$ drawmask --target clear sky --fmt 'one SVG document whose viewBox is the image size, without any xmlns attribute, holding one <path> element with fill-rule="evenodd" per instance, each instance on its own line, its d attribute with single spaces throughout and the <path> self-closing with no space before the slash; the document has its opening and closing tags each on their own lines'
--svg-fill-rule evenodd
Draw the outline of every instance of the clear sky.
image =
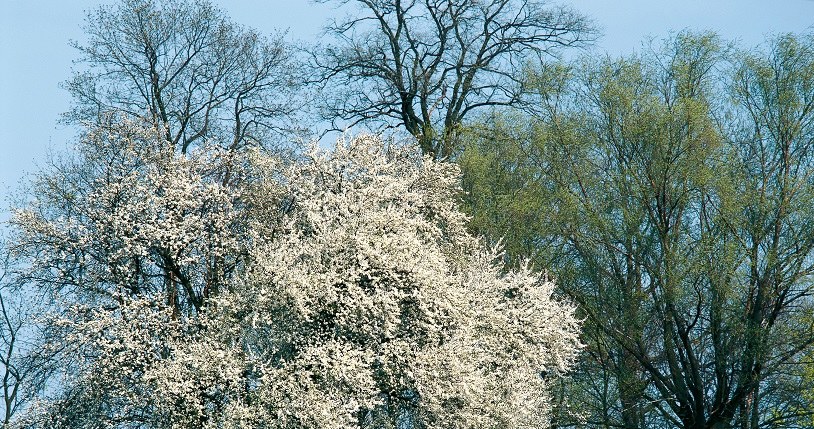
<svg viewBox="0 0 814 429">
<path fill-rule="evenodd" d="M 83 40 L 81 26 L 85 10 L 106 2 L 97 0 L 0 0 L 0 199 L 0 220 L 4 218 L 5 197 L 28 172 L 36 171 L 38 163 L 42 163 L 48 150 L 63 150 L 69 143 L 75 131 L 57 123 L 60 113 L 67 110 L 70 100 L 58 84 L 70 77 L 71 63 L 77 53 L 68 44 L 69 40 Z M 738 39 L 746 46 L 758 45 L 766 36 L 784 32 L 814 31 L 814 0 L 575 0 L 568 3 L 581 12 L 591 17 L 604 34 L 595 47 L 596 55 L 606 52 L 614 56 L 629 53 L 639 48 L 643 39 L 648 36 L 660 37 L 681 29 L 714 30 L 727 39 Z M 213 0 L 237 22 L 267 32 L 287 29 L 291 38 L 306 41 L 315 41 L 321 27 L 335 12 L 330 6 L 305 0 Z"/>
</svg>

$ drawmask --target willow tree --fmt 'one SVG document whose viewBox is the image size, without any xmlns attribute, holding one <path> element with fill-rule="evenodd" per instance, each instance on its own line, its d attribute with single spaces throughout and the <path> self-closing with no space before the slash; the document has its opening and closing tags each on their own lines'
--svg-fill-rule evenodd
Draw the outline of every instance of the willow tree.
<svg viewBox="0 0 814 429">
<path fill-rule="evenodd" d="M 774 40 L 768 51 L 726 53 L 715 36 L 681 34 L 660 48 L 642 56 L 571 67 L 551 66 L 539 73 L 539 100 L 546 114 L 528 123 L 504 119 L 475 142 L 462 158 L 474 228 L 496 238 L 508 232 L 507 248 L 517 255 L 530 255 L 555 272 L 561 287 L 578 302 L 586 317 L 587 360 L 576 390 L 591 406 L 588 419 L 592 426 L 714 428 L 797 422 L 800 406 L 789 406 L 800 393 L 794 363 L 802 360 L 814 337 L 806 312 L 810 310 L 812 245 L 811 173 L 813 74 L 812 39 L 787 36 Z"/>
</svg>

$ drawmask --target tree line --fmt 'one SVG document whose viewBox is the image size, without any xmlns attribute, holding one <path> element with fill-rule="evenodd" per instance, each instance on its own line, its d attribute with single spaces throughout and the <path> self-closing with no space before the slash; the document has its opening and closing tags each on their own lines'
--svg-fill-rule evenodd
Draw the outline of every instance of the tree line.
<svg viewBox="0 0 814 429">
<path fill-rule="evenodd" d="M 83 66 L 65 85 L 75 101 L 64 120 L 81 126 L 76 149 L 38 175 L 9 223 L 2 283 L 4 424 L 10 427 L 389 427 L 798 428 L 814 423 L 814 317 L 812 304 L 814 168 L 814 35 L 777 35 L 755 49 L 729 43 L 713 33 L 681 32 L 647 44 L 641 53 L 620 58 L 570 55 L 598 38 L 590 19 L 573 9 L 530 0 L 322 0 L 355 8 L 349 18 L 326 26 L 326 43 L 302 48 L 237 24 L 208 2 L 127 0 L 88 12 L 85 44 L 76 44 Z M 407 137 L 390 142 L 374 137 L 351 138 L 328 150 L 296 144 L 318 129 L 351 127 Z"/>
</svg>

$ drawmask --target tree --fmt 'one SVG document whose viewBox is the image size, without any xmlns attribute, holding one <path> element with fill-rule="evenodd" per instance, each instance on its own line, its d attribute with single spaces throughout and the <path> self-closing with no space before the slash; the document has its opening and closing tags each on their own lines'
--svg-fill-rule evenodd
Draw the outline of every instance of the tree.
<svg viewBox="0 0 814 429">
<path fill-rule="evenodd" d="M 0 404 L 0 426 L 7 428 L 35 402 L 37 397 L 48 387 L 47 382 L 57 369 L 51 360 L 53 356 L 51 349 L 44 347 L 47 332 L 41 331 L 38 319 L 45 309 L 44 300 L 33 288 L 19 282 L 14 273 L 18 267 L 13 267 L 13 260 L 7 251 L 5 242 L 1 242 L 0 247 L 2 254 L 2 266 L 0 266 L 0 357 L 2 400 Z"/>
<path fill-rule="evenodd" d="M 24 380 L 24 374 L 22 374 L 16 364 L 13 360 L 17 351 L 18 343 L 18 335 L 21 330 L 22 325 L 19 321 L 10 319 L 13 317 L 6 303 L 7 299 L 0 295 L 0 306 L 5 324 L 2 333 L 2 338 L 4 349 L 4 353 L 0 361 L 3 367 L 3 425 L 9 424 L 12 418 L 19 408 L 21 401 L 19 396 L 20 388 Z"/>
<path fill-rule="evenodd" d="M 206 1 L 166 0 L 125 0 L 115 5 L 100 6 L 87 14 L 85 29 L 88 44 L 74 44 L 82 55 L 79 62 L 83 67 L 64 85 L 74 98 L 75 106 L 65 115 L 69 122 L 98 122 L 111 112 L 134 119 L 148 120 L 164 131 L 165 140 L 177 151 L 186 152 L 195 144 L 214 138 L 226 148 L 271 141 L 268 137 L 276 133 L 294 131 L 291 124 L 298 108 L 294 93 L 299 84 L 293 73 L 292 51 L 278 34 L 271 39 L 231 22 L 224 13 Z"/>
<path fill-rule="evenodd" d="M 320 427 L 538 427 L 549 419 L 547 388 L 552 380 L 569 369 L 580 346 L 574 306 L 554 296 L 553 283 L 526 268 L 506 273 L 496 261 L 499 255 L 465 232 L 466 217 L 457 209 L 458 167 L 421 157 L 416 147 L 387 146 L 372 136 L 338 143 L 332 151 L 315 148 L 289 165 L 261 150 L 228 150 L 215 146 L 199 146 L 183 155 L 166 147 L 163 130 L 125 121 L 86 133 L 78 158 L 41 177 L 38 198 L 15 214 L 14 254 L 25 268 L 16 275 L 55 296 L 59 311 L 52 313 L 52 347 L 58 350 L 65 376 L 61 387 L 30 409 L 18 424 L 27 427 L 256 427 L 307 428 Z M 219 175 L 225 170 L 238 178 L 224 182 Z"/>
<path fill-rule="evenodd" d="M 740 376 L 749 383 L 741 407 L 741 426 L 758 427 L 767 417 L 761 402 L 776 392 L 761 381 L 774 372 L 793 373 L 799 359 L 809 353 L 814 342 L 814 327 L 810 318 L 812 287 L 814 240 L 809 227 L 814 217 L 811 204 L 814 193 L 811 180 L 814 169 L 812 154 L 814 137 L 814 36 L 783 35 L 772 40 L 766 53 L 742 52 L 736 59 L 730 90 L 740 114 L 730 136 L 739 159 L 737 176 L 743 180 L 737 189 L 748 203 L 738 207 L 739 223 L 729 224 L 733 235 L 741 242 L 747 255 L 741 268 L 747 275 L 748 298 L 742 326 L 747 336 L 745 366 L 752 372 Z"/>
<path fill-rule="evenodd" d="M 51 281 L 51 292 L 78 294 L 77 299 L 102 300 L 120 297 L 122 287 L 130 288 L 130 294 L 163 293 L 166 305 L 178 314 L 199 312 L 205 298 L 216 291 L 241 261 L 237 253 L 227 254 L 211 238 L 224 226 L 217 217 L 230 196 L 226 184 L 239 178 L 239 166 L 217 161 L 217 170 L 200 168 L 197 178 L 206 177 L 207 185 L 165 180 L 157 184 L 160 168 L 177 169 L 170 160 L 172 152 L 190 153 L 203 146 L 208 154 L 228 158 L 228 154 L 214 150 L 213 144 L 235 153 L 248 145 L 269 144 L 271 135 L 292 131 L 297 105 L 293 95 L 299 84 L 293 77 L 291 50 L 278 35 L 270 39 L 231 22 L 226 15 L 208 2 L 128 0 L 90 10 L 86 19 L 87 44 L 74 44 L 81 54 L 80 71 L 64 85 L 76 102 L 65 120 L 87 126 L 91 133 L 108 133 L 108 137 L 91 135 L 79 145 L 79 160 L 63 160 L 54 168 L 64 174 L 57 183 L 44 176 L 34 187 L 34 194 L 53 205 L 37 206 L 24 233 L 35 234 L 50 221 L 70 220 L 58 237 L 66 252 L 16 273 L 14 299 L 31 285 Z M 91 233 L 80 228 L 110 228 L 119 220 L 143 216 L 140 231 L 120 231 L 123 235 L 95 236 L 106 241 L 89 243 L 76 240 Z M 162 149 L 153 138 L 139 137 L 145 122 L 162 131 Z M 181 206 L 154 198 L 164 192 L 186 196 L 191 205 Z M 12 241 L 9 248 L 16 260 L 26 260 L 29 250 Z M 7 401 L 20 385 L 35 382 L 33 373 L 30 380 L 16 379 L 15 388 L 9 387 Z M 89 198 L 94 202 L 83 207 L 73 206 L 71 201 Z M 47 375 L 48 358 L 34 360 Z M 115 194 L 99 194 L 105 185 L 120 190 Z M 84 287 L 91 277 L 96 284 L 93 294 Z M 42 341 L 49 342 L 60 330 L 50 330 Z M 135 256 L 127 253 L 134 246 L 144 253 Z M 107 139 L 107 145 L 85 143 Z M 28 385 L 26 396 L 39 390 Z M 138 212 L 122 212 L 124 206 Z M 227 193 L 206 194 L 218 190 Z"/>
<path fill-rule="evenodd" d="M 313 54 L 314 64 L 328 92 L 324 107 L 324 117 L 336 124 L 340 121 L 402 127 L 419 140 L 423 152 L 437 159 L 446 159 L 455 152 L 454 137 L 466 118 L 486 109 L 504 106 L 522 106 L 525 88 L 521 71 L 526 64 L 540 60 L 560 47 L 580 46 L 594 37 L 589 22 L 574 11 L 563 7 L 544 7 L 543 3 L 531 0 L 450 0 L 340 0 L 339 4 L 355 3 L 364 11 L 360 17 L 332 24 L 325 31 L 336 39 L 336 44 L 321 48 Z"/>
<path fill-rule="evenodd" d="M 785 36 L 773 41 L 769 53 L 732 52 L 732 72 L 722 73 L 725 54 L 716 36 L 681 34 L 649 55 L 573 68 L 551 65 L 541 71 L 538 82 L 543 115 L 531 124 L 499 123 L 502 138 L 477 140 L 462 158 L 470 208 L 476 215 L 474 227 L 494 237 L 504 234 L 506 211 L 518 209 L 530 219 L 508 228 L 516 242 L 507 244 L 518 256 L 528 252 L 557 275 L 559 285 L 585 311 L 586 373 L 577 374 L 578 389 L 593 398 L 587 419 L 594 427 L 672 427 L 695 428 L 805 426 L 800 410 L 801 382 L 797 365 L 811 349 L 814 331 L 807 316 L 811 310 L 811 200 L 810 162 L 812 99 L 810 39 Z M 514 149 L 494 149 L 495 144 L 515 143 Z M 556 208 L 543 219 L 539 207 Z"/>
<path fill-rule="evenodd" d="M 23 210 L 17 211 L 11 222 L 15 234 L 8 246 L 16 261 L 26 261 L 17 272 L 17 282 L 48 286 L 48 290 L 84 301 L 115 303 L 123 294 L 136 296 L 162 294 L 168 307 L 177 313 L 193 314 L 201 310 L 206 298 L 224 286 L 241 262 L 239 241 L 243 223 L 232 209 L 239 199 L 229 182 L 239 180 L 240 174 L 232 150 L 213 145 L 203 146 L 180 157 L 167 144 L 162 130 L 110 116 L 108 123 L 89 132 L 76 147 L 75 155 L 53 163 L 52 174 L 41 174 L 31 187 L 37 197 Z"/>
<path fill-rule="evenodd" d="M 0 356 L 0 364 L 3 368 L 3 425 L 8 425 L 22 401 L 18 395 L 21 386 L 25 378 L 16 362 L 19 352 L 20 342 L 19 335 L 23 328 L 24 323 L 19 317 L 17 312 L 12 312 L 13 308 L 10 308 L 7 297 L 5 280 L 8 273 L 8 259 L 6 258 L 0 278 L 0 313 L 4 322 L 0 331 L 0 341 L 2 341 L 2 356 Z"/>
</svg>

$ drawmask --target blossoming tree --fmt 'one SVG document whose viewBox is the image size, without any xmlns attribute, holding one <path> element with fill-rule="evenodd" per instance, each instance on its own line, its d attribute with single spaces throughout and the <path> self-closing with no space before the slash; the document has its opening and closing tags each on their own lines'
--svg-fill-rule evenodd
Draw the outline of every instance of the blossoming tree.
<svg viewBox="0 0 814 429">
<path fill-rule="evenodd" d="M 500 254 L 466 232 L 466 217 L 457 209 L 458 167 L 421 157 L 417 148 L 384 144 L 379 138 L 366 136 L 338 142 L 330 151 L 314 147 L 294 162 L 284 162 L 260 151 L 223 152 L 209 145 L 183 155 L 162 150 L 160 133 L 124 123 L 88 134 L 75 161 L 41 177 L 39 197 L 15 214 L 14 254 L 30 268 L 17 274 L 50 293 L 55 303 L 46 344 L 64 364 L 63 378 L 17 422 L 27 427 L 203 428 L 536 428 L 548 422 L 549 402 L 546 389 L 551 378 L 568 370 L 580 345 L 573 305 L 554 297 L 552 282 L 527 268 L 507 273 L 499 262 Z"/>
</svg>

